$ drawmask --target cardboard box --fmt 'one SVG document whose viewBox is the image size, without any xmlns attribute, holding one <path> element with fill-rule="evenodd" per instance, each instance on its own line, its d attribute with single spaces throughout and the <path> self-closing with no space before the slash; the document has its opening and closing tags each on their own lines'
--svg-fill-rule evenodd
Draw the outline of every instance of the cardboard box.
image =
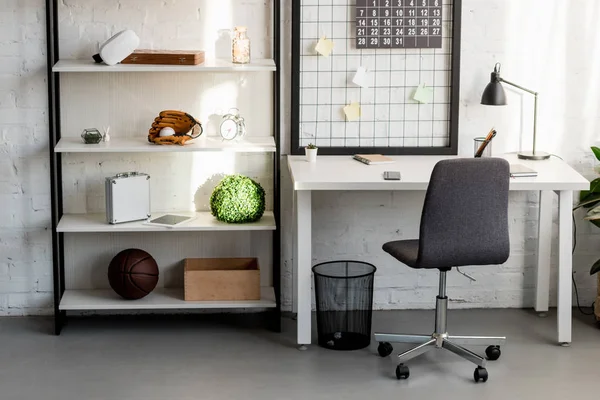
<svg viewBox="0 0 600 400">
<path fill-rule="evenodd" d="M 189 258 L 184 260 L 184 301 L 255 300 L 260 300 L 260 272 L 257 258 Z"/>
</svg>

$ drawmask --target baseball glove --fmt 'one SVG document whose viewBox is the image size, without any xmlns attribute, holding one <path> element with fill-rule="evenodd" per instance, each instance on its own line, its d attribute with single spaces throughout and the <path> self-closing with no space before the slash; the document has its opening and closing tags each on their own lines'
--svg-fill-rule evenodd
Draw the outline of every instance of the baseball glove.
<svg viewBox="0 0 600 400">
<path fill-rule="evenodd" d="M 189 114 L 181 111 L 169 110 L 159 112 L 159 116 L 154 121 L 149 131 L 148 141 L 152 143 L 169 145 L 173 144 L 184 145 L 187 141 L 199 137 L 203 132 L 202 124 Z M 166 127 L 174 128 L 175 134 L 170 136 L 160 136 L 160 131 Z"/>
</svg>

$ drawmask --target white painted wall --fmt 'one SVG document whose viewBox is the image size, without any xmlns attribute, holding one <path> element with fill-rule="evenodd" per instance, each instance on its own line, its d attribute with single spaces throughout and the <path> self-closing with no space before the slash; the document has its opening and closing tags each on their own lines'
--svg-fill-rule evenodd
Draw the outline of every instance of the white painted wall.
<svg viewBox="0 0 600 400">
<path fill-rule="evenodd" d="M 600 4 L 583 0 L 464 0 L 461 63 L 461 104 L 460 155 L 471 155 L 473 137 L 483 135 L 493 124 L 500 134 L 494 141 L 494 153 L 528 148 L 532 99 L 508 89 L 509 107 L 489 108 L 479 105 L 479 97 L 495 61 L 502 61 L 504 78 L 540 91 L 539 148 L 558 154 L 587 176 L 593 176 L 589 146 L 596 143 L 596 112 L 600 105 L 596 94 L 600 39 L 592 17 L 600 11 Z M 0 15 L 0 149 L 2 153 L 0 182 L 0 315 L 51 313 L 51 251 L 49 230 L 49 204 L 44 13 L 43 0 L 4 0 Z M 210 54 L 225 55 L 218 31 L 239 23 L 249 25 L 255 58 L 267 52 L 269 40 L 265 27 L 270 12 L 263 1 L 131 0 L 69 0 L 61 3 L 62 56 L 86 57 L 95 50 L 95 44 L 121 28 L 130 27 L 139 32 L 144 46 L 158 48 L 176 45 L 181 48 L 204 47 Z M 324 193 L 314 195 L 314 262 L 344 257 L 373 261 L 379 269 L 376 284 L 375 302 L 377 308 L 432 308 L 438 279 L 434 273 L 416 272 L 398 264 L 380 250 L 383 241 L 416 236 L 423 193 Z M 466 269 L 479 280 L 472 283 L 455 273 L 451 274 L 449 294 L 456 307 L 515 307 L 532 306 L 537 208 L 537 193 L 513 193 L 510 199 L 512 255 L 506 264 L 499 267 Z M 84 160 L 86 177 L 99 178 L 108 172 L 135 167 L 151 169 L 154 176 L 170 175 L 156 165 L 167 162 L 174 170 L 183 165 L 189 173 L 190 159 L 109 156 L 109 164 L 96 157 L 66 156 L 66 203 L 68 210 L 102 210 L 102 192 L 86 178 L 78 180 L 78 171 Z M 138 80 L 116 76 L 91 78 L 93 83 L 81 82 L 82 77 L 67 78 L 65 86 L 80 93 L 65 100 L 72 104 L 95 95 L 86 88 L 91 87 L 136 97 L 135 87 L 145 90 L 147 102 L 138 108 L 133 97 L 130 109 L 102 105 L 82 109 L 92 126 L 111 119 L 119 123 L 132 113 L 135 123 L 122 134 L 131 135 L 145 128 L 146 120 L 172 96 L 158 98 Z M 586 275 L 590 264 L 600 256 L 600 231 L 581 220 L 581 214 L 576 214 L 578 233 L 574 264 L 583 304 L 592 304 L 595 290 L 595 281 Z M 287 169 L 283 167 L 283 308 L 291 310 L 291 193 Z M 115 245 L 115 237 L 93 247 L 94 239 L 84 235 L 81 247 L 68 241 L 76 265 L 89 254 L 102 260 Z M 271 187 L 267 162 L 259 157 L 243 157 L 234 164 Z M 74 268 L 70 279 L 87 286 L 102 286 L 100 260 L 87 271 Z M 156 195 L 162 208 L 198 207 L 189 197 L 189 182 L 177 197 Z M 192 104 L 204 121 L 214 112 L 212 103 L 200 97 L 183 99 L 178 105 Z M 84 119 L 66 110 L 65 122 L 70 128 L 63 134 L 76 136 Z M 234 79 L 230 77 L 183 78 L 173 74 L 174 88 L 185 87 L 184 79 L 209 79 L 198 83 L 208 88 L 212 79 Z M 284 114 L 285 149 L 289 146 L 289 99 L 286 95 Z M 290 28 L 290 0 L 285 0 L 284 28 Z M 206 236 L 198 248 L 221 252 Z M 234 100 L 247 104 L 253 100 L 250 89 Z M 254 245 L 244 236 L 238 244 L 241 252 Z M 289 76 L 289 44 L 285 50 L 285 76 Z M 164 88 L 166 75 L 150 83 Z M 193 181 L 199 186 L 208 177 L 200 175 Z M 268 119 L 255 118 L 255 126 Z M 222 104 L 232 100 L 225 95 Z M 206 174 L 206 164 L 199 170 Z M 291 32 L 285 30 L 287 42 Z M 117 92 L 119 83 L 126 85 Z M 136 240 L 127 236 L 126 243 Z M 289 95 L 289 82 L 284 87 Z"/>
</svg>

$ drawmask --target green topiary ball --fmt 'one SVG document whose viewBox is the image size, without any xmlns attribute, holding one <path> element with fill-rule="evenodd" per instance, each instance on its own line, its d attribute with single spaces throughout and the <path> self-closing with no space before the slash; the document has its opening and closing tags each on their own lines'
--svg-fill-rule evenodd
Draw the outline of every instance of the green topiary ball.
<svg viewBox="0 0 600 400">
<path fill-rule="evenodd" d="M 258 221 L 262 216 L 265 210 L 265 192 L 261 185 L 250 178 L 240 175 L 230 175 L 221 180 L 212 193 L 210 200 L 211 213 L 217 220 L 229 223 L 245 223 Z"/>
</svg>

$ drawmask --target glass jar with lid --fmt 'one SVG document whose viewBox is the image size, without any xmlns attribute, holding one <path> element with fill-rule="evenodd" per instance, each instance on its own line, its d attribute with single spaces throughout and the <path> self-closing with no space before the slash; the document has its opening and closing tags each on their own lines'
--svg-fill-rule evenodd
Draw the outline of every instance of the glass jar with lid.
<svg viewBox="0 0 600 400">
<path fill-rule="evenodd" d="M 247 35 L 247 28 L 243 26 L 235 27 L 234 32 L 232 43 L 232 62 L 239 64 L 245 64 L 250 63 L 250 40 Z"/>
</svg>

